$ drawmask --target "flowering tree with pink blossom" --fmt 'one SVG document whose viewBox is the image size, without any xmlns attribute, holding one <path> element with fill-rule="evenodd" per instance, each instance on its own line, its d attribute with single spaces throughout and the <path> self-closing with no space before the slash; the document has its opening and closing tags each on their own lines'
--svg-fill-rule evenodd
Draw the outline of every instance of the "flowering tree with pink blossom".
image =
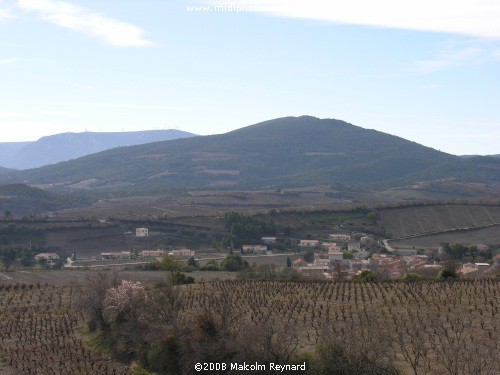
<svg viewBox="0 0 500 375">
<path fill-rule="evenodd" d="M 107 292 L 104 304 L 105 312 L 111 316 L 115 316 L 119 315 L 123 317 L 133 315 L 137 311 L 139 307 L 143 305 L 146 297 L 146 292 L 144 286 L 139 282 L 135 282 L 124 280 L 116 288 L 110 288 Z"/>
</svg>

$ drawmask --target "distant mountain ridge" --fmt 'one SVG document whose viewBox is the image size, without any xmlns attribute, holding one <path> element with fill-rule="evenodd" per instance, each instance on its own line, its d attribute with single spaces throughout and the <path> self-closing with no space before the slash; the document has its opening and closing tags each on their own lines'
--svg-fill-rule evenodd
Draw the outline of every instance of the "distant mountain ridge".
<svg viewBox="0 0 500 375">
<path fill-rule="evenodd" d="M 19 169 L 23 169 L 34 168 L 69 160 L 114 148 L 182 138 L 194 136 L 194 134 L 177 130 L 151 130 L 147 131 L 125 132 L 94 132 L 72 133 L 63 133 L 44 137 L 34 142 L 24 142 L 0 143 L 0 165 L 4 167 Z"/>
<path fill-rule="evenodd" d="M 477 182 L 500 182 L 500 159 L 484 157 L 466 159 L 438 151 L 401 138 L 377 131 L 366 129 L 336 119 L 320 119 L 308 116 L 275 119 L 249 126 L 221 135 L 202 136 L 113 149 L 55 165 L 0 176 L 0 181 L 11 183 L 25 181 L 33 185 L 51 184 L 74 189 L 116 189 L 139 191 L 185 188 L 224 188 L 261 189 L 308 186 L 337 183 L 354 185 L 381 184 L 389 186 L 399 186 L 425 180 L 453 179 Z"/>
</svg>

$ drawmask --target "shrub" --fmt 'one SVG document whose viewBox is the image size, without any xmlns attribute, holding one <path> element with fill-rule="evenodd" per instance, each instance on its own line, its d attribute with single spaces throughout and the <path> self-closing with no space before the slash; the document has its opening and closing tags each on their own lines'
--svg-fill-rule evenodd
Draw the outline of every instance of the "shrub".
<svg viewBox="0 0 500 375">
<path fill-rule="evenodd" d="M 178 285 L 191 284 L 195 282 L 193 277 L 189 276 L 187 276 L 179 271 L 176 271 L 172 277 L 171 276 L 171 280 L 172 284 Z"/>
</svg>

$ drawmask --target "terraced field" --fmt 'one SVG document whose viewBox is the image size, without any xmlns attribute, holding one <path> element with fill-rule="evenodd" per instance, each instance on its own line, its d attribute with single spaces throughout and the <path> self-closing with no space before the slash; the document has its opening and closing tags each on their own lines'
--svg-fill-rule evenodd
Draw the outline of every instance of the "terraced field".
<svg viewBox="0 0 500 375">
<path fill-rule="evenodd" d="M 394 238 L 410 237 L 415 235 L 436 233 L 462 229 L 468 229 L 485 227 L 500 224 L 500 206 L 470 205 L 427 205 L 429 206 L 407 207 L 381 210 L 379 213 L 379 226 L 389 237 Z"/>
</svg>

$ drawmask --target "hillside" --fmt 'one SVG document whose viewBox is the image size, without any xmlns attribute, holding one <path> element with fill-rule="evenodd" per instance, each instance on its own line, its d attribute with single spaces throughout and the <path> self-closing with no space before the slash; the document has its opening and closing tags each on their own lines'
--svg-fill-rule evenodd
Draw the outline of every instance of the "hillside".
<svg viewBox="0 0 500 375">
<path fill-rule="evenodd" d="M 10 211 L 14 215 L 24 216 L 34 214 L 40 214 L 43 212 L 55 210 L 63 208 L 67 208 L 89 203 L 89 199 L 76 194 L 66 195 L 61 195 L 39 189 L 22 184 L 9 184 L 7 185 L 0 185 L 0 215 L 6 211 Z"/>
<path fill-rule="evenodd" d="M 460 179 L 473 173 L 475 179 L 500 181 L 500 161 L 491 158 L 492 168 L 481 170 L 470 164 L 472 159 L 465 159 L 438 151 L 401 138 L 373 130 L 364 129 L 339 120 L 303 116 L 282 118 L 264 122 L 220 135 L 196 137 L 114 149 L 73 160 L 32 170 L 17 172 L 0 177 L 0 181 L 12 182 L 27 181 L 31 184 L 53 184 L 73 188 L 102 188 L 140 191 L 151 189 L 225 187 L 253 189 L 290 187 L 337 183 L 348 184 L 372 184 L 389 182 L 393 185 L 412 183 L 428 177 L 433 179 L 448 178 Z"/>
<path fill-rule="evenodd" d="M 0 166 L 0 175 L 2 174 L 6 174 L 14 171 L 13 169 L 5 168 Z"/>
<path fill-rule="evenodd" d="M 1 165 L 5 167 L 20 169 L 25 169 L 38 167 L 78 158 L 87 155 L 114 148 L 189 137 L 193 136 L 193 134 L 177 130 L 153 130 L 149 131 L 125 132 L 101 132 L 65 133 L 44 137 L 35 142 L 0 143 L 0 149 Z"/>
<path fill-rule="evenodd" d="M 407 207 L 389 209 L 384 209 L 379 212 L 379 225 L 382 231 L 392 238 L 408 237 L 418 235 L 462 229 L 462 230 L 492 226 L 496 224 L 500 224 L 500 207 L 496 206 L 476 205 L 429 205 L 425 206 Z"/>
</svg>

